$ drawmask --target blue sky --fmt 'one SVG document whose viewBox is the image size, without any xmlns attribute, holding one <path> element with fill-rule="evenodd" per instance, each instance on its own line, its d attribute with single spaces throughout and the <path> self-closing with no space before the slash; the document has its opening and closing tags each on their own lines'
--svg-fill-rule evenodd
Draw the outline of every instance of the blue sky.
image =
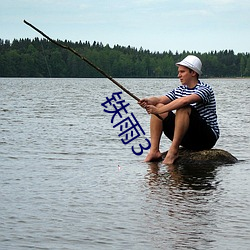
<svg viewBox="0 0 250 250">
<path fill-rule="evenodd" d="M 173 52 L 186 50 L 191 51 L 207 52 L 218 50 L 232 49 L 236 52 L 250 52 L 250 0 L 185 0 L 181 1 L 171 0 L 54 0 L 1 0 L 0 15 L 0 38 L 12 40 L 12 39 L 41 37 L 39 34 L 23 23 L 24 19 L 36 26 L 54 39 L 77 41 L 97 41 L 112 46 L 118 44 L 124 46 L 129 46 L 162 52 L 171 50 Z"/>
</svg>

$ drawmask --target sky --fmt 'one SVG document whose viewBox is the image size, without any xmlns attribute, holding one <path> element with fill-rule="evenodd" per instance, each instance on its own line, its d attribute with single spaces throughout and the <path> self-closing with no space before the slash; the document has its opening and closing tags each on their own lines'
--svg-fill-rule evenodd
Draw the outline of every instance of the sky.
<svg viewBox="0 0 250 250">
<path fill-rule="evenodd" d="M 32 24 L 54 39 L 67 40 L 74 42 L 78 41 L 101 42 L 105 45 L 108 44 L 112 47 L 118 44 L 122 46 L 130 46 L 138 49 L 142 48 L 154 52 L 172 51 L 173 53 L 186 51 L 207 52 L 233 49 L 235 53 L 250 53 L 250 0 L 143 0 L 4 0 L 0 0 L 0 38 L 9 40 L 25 38 L 43 37 L 28 26 L 23 23 L 24 19 Z"/>
</svg>

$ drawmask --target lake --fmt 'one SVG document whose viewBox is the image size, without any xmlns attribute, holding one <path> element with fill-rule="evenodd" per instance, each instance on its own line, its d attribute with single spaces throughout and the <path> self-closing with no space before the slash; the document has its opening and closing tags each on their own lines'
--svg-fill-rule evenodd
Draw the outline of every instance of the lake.
<svg viewBox="0 0 250 250">
<path fill-rule="evenodd" d="M 160 163 L 151 164 L 143 162 L 148 150 L 137 156 L 131 151 L 131 146 L 137 147 L 149 137 L 149 115 L 125 92 L 121 96 L 127 106 L 128 113 L 133 113 L 145 133 L 128 144 L 122 143 L 119 129 L 112 126 L 121 119 L 116 116 L 113 125 L 111 122 L 112 114 L 105 112 L 102 104 L 116 92 L 120 91 L 113 83 L 106 79 L 46 79 L 0 78 L 0 182 L 1 186 L 0 219 L 0 249 L 147 249 L 249 249 L 250 241 L 250 122 L 250 79 L 205 79 L 204 81 L 212 86 L 216 96 L 218 117 L 221 135 L 214 148 L 225 149 L 239 159 L 238 163 L 230 165 L 198 167 L 194 165 L 186 167 L 168 167 Z M 116 79 L 139 98 L 154 95 L 162 95 L 179 85 L 179 79 Z M 161 150 L 166 151 L 171 144 L 167 139 L 162 139 Z"/>
</svg>

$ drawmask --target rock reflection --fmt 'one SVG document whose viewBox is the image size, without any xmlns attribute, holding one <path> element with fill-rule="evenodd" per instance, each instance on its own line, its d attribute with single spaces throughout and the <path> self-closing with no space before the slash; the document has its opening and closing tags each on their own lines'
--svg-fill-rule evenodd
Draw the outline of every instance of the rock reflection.
<svg viewBox="0 0 250 250">
<path fill-rule="evenodd" d="M 155 231 L 157 227 L 163 227 L 173 245 L 168 249 L 191 247 L 193 249 L 200 249 L 201 245 L 207 247 L 214 242 L 212 236 L 216 227 L 216 216 L 217 212 L 212 205 L 216 201 L 218 192 L 217 188 L 218 184 L 216 180 L 216 174 L 217 170 L 215 166 L 173 166 L 166 166 L 159 163 L 149 163 L 148 175 L 147 173 L 146 178 L 150 190 L 147 201 L 155 204 L 154 209 L 150 211 L 151 215 L 153 214 L 157 215 L 157 218 L 152 218 L 150 228 Z M 157 243 L 159 241 L 163 242 L 165 239 L 158 235 Z"/>
<path fill-rule="evenodd" d="M 149 181 L 149 184 L 162 184 L 162 180 L 168 180 L 168 184 L 172 184 L 172 187 L 179 188 L 199 190 L 206 190 L 215 189 L 218 183 L 215 182 L 216 171 L 217 167 L 212 165 L 197 166 L 193 165 L 177 166 L 173 165 L 169 166 L 161 165 L 162 163 L 154 162 L 149 163 L 149 168 L 147 177 Z"/>
</svg>

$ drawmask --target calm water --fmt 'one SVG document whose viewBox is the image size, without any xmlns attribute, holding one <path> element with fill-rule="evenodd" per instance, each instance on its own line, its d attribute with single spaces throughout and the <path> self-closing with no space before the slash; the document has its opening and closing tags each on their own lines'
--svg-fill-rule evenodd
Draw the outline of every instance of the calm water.
<svg viewBox="0 0 250 250">
<path fill-rule="evenodd" d="M 218 112 L 221 136 L 215 147 L 227 150 L 239 159 L 239 163 L 232 165 L 200 167 L 190 166 L 185 168 L 167 167 L 161 164 L 147 164 L 142 162 L 147 152 L 140 156 L 134 155 L 131 150 L 132 143 L 124 145 L 118 136 L 118 131 L 111 127 L 111 115 L 103 112 L 102 102 L 119 89 L 106 79 L 0 79 L 0 198 L 0 249 L 249 249 L 250 243 L 250 134 L 250 79 L 209 79 L 205 81 L 213 87 L 217 98 Z M 177 79 L 120 79 L 119 81 L 139 97 L 162 94 L 180 84 Z M 145 137 L 149 138 L 149 131 L 148 127 L 149 117 L 125 92 L 122 97 L 129 104 L 128 111 L 133 113 L 146 133 Z M 162 150 L 167 150 L 170 143 L 165 139 L 161 145 Z M 143 142 L 144 138 L 137 138 L 133 143 Z"/>
</svg>

